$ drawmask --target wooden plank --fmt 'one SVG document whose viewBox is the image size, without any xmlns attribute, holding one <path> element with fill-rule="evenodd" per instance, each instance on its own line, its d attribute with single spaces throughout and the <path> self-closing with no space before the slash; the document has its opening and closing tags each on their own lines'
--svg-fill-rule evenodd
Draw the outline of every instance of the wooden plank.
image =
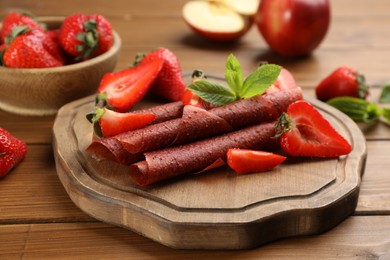
<svg viewBox="0 0 390 260">
<path fill-rule="evenodd" d="M 390 141 L 372 141 L 367 143 L 368 149 L 368 154 L 365 174 L 363 177 L 357 209 L 355 214 L 382 214 L 390 215 L 390 175 L 388 169 L 389 166 L 385 166 L 389 160 L 389 153 L 384 151 L 390 151 Z"/>
<path fill-rule="evenodd" d="M 78 12 L 93 13 L 103 13 L 112 16 L 119 16 L 123 14 L 133 15 L 152 16 L 156 16 L 179 15 L 182 7 L 187 0 L 167 0 L 163 1 L 147 0 L 139 2 L 121 0 L 111 1 L 108 9 L 106 6 L 106 2 L 101 0 L 92 5 L 85 5 L 83 0 L 72 0 L 70 4 L 62 4 L 64 3 L 48 0 L 28 1 L 2 0 L 0 4 L 0 17 L 5 11 L 17 8 L 22 8 L 31 11 L 38 15 L 53 15 L 53 10 L 58 15 L 66 15 L 72 13 L 77 9 Z M 362 0 L 350 1 L 343 0 L 339 1 L 331 1 L 332 16 L 336 18 L 340 17 L 345 18 L 361 17 L 362 18 L 374 18 L 380 16 L 388 16 L 388 4 L 387 0 L 371 0 L 368 9 L 366 0 Z"/>
<path fill-rule="evenodd" d="M 91 221 L 92 219 L 78 209 L 69 198 L 58 178 L 55 168 L 51 145 L 28 145 L 28 152 L 23 162 L 8 175 L 4 179 L 0 180 L 0 223 L 32 223 L 74 221 Z"/>
<path fill-rule="evenodd" d="M 182 250 L 177 250 L 166 247 L 125 229 L 99 223 L 71 223 L 19 225 L 12 225 L 0 226 L 0 259 L 17 259 L 21 258 L 30 259 L 143 259 L 168 259 L 172 260 L 187 259 L 296 259 L 314 259 L 320 257 L 324 259 L 386 259 L 390 257 L 390 216 L 360 216 L 349 218 L 330 231 L 320 235 L 286 239 L 271 243 L 252 250 L 228 251 Z"/>
</svg>

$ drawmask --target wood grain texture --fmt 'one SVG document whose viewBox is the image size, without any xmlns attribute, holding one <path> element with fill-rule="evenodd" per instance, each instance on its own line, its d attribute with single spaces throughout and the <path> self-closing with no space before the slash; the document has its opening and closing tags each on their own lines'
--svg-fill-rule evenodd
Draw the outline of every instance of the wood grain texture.
<svg viewBox="0 0 390 260">
<path fill-rule="evenodd" d="M 390 220 L 390 216 L 378 216 L 364 217 L 360 216 L 347 218 L 342 224 L 323 234 L 319 235 L 285 239 L 250 250 L 224 251 L 218 250 L 214 251 L 204 250 L 177 250 L 152 242 L 148 239 L 124 229 L 101 223 L 71 223 L 19 225 L 0 226 L 0 241 L 3 241 L 0 255 L 1 259 L 85 259 L 122 259 L 126 258 L 145 259 L 179 260 L 187 259 L 314 259 L 318 258 L 325 259 L 356 259 L 360 260 L 373 259 L 388 259 L 390 244 Z"/>
<path fill-rule="evenodd" d="M 389 241 L 390 183 L 388 171 L 390 164 L 388 153 L 390 136 L 390 128 L 383 124 L 361 127 L 367 140 L 368 156 L 355 215 L 348 218 L 328 232 L 318 235 L 287 239 L 268 244 L 252 250 L 228 251 L 175 250 L 161 245 L 127 230 L 98 222 L 84 213 L 71 201 L 56 174 L 51 144 L 54 116 L 36 117 L 20 116 L 0 111 L 0 126 L 4 127 L 28 143 L 29 151 L 24 161 L 8 176 L 0 180 L 0 259 L 151 259 L 336 259 L 389 259 Z M 171 48 L 180 58 L 186 72 L 200 67 L 210 73 L 221 73 L 223 64 L 228 54 L 233 52 L 239 56 L 245 72 L 251 71 L 258 61 L 265 59 L 280 63 L 291 71 L 307 97 L 313 98 L 313 89 L 320 79 L 341 64 L 354 65 L 365 74 L 368 82 L 377 85 L 389 80 L 390 70 L 388 64 L 390 38 L 389 19 L 390 2 L 386 0 L 331 0 L 332 10 L 332 24 L 325 39 L 317 50 L 310 56 L 299 60 L 284 59 L 269 51 L 255 27 L 238 43 L 221 45 L 205 41 L 193 35 L 181 20 L 180 11 L 186 0 L 174 0 L 158 1 L 154 0 L 136 1 L 117 0 L 109 2 L 101 0 L 94 1 L 94 5 L 87 5 L 81 0 L 56 1 L 48 0 L 0 0 L 0 19 L 7 11 L 15 8 L 29 10 L 39 16 L 64 16 L 76 12 L 99 13 L 108 16 L 114 28 L 122 37 L 123 46 L 116 70 L 122 69 L 130 64 L 136 52 L 163 46 Z M 369 99 L 375 101 L 380 89 L 374 88 Z"/>
<path fill-rule="evenodd" d="M 141 188 L 131 184 L 128 167 L 105 161 L 97 161 L 84 151 L 90 143 L 92 135 L 92 128 L 84 115 L 94 107 L 93 98 L 86 98 L 66 105 L 60 110 L 53 127 L 54 139 L 54 154 L 59 177 L 69 195 L 76 205 L 93 217 L 106 222 L 126 227 L 163 244 L 177 248 L 214 249 L 234 249 L 251 248 L 282 237 L 319 233 L 329 229 L 354 212 L 357 202 L 361 178 L 364 168 L 366 152 L 365 139 L 357 125 L 346 116 L 321 102 L 312 100 L 315 105 L 341 134 L 351 141 L 354 150 L 347 156 L 336 159 L 318 160 L 312 159 L 300 160 L 294 159 L 275 170 L 267 173 L 239 176 L 225 167 L 203 174 L 191 176 L 145 188 Z M 227 242 L 225 237 L 231 237 Z"/>
</svg>

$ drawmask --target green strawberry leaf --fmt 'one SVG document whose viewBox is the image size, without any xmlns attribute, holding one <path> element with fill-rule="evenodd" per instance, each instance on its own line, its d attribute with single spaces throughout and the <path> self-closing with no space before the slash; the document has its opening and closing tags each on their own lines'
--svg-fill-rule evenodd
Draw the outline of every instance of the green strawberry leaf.
<svg viewBox="0 0 390 260">
<path fill-rule="evenodd" d="M 390 82 L 388 82 L 383 85 L 381 94 L 379 98 L 379 102 L 382 103 L 390 103 Z"/>
<path fill-rule="evenodd" d="M 13 28 L 11 33 L 10 34 L 6 36 L 4 41 L 7 46 L 11 44 L 15 39 L 17 37 L 21 35 L 26 34 L 29 30 L 28 26 L 24 25 L 19 25 Z"/>
<path fill-rule="evenodd" d="M 226 62 L 225 69 L 225 79 L 230 87 L 234 93 L 239 93 L 240 89 L 242 88 L 243 82 L 243 74 L 241 66 L 239 62 L 236 57 L 232 54 L 230 54 Z"/>
<path fill-rule="evenodd" d="M 281 66 L 276 65 L 272 64 L 264 64 L 260 66 L 246 78 L 244 82 L 239 94 L 240 98 L 249 98 L 263 93 L 275 82 L 279 75 L 281 70 Z"/>
<path fill-rule="evenodd" d="M 89 122 L 93 124 L 93 126 L 94 132 L 97 137 L 102 138 L 103 136 L 103 134 L 99 123 L 100 121 L 100 119 L 103 115 L 105 111 L 103 108 L 95 108 L 94 110 L 86 114 L 86 117 Z"/>
<path fill-rule="evenodd" d="M 227 104 L 233 102 L 237 100 L 235 93 L 229 88 L 217 83 L 203 79 L 193 82 L 186 87 L 192 91 L 202 99 L 208 102 L 218 106 Z"/>
<path fill-rule="evenodd" d="M 387 124 L 390 124 L 390 108 L 383 108 L 382 111 L 382 117 Z"/>
<path fill-rule="evenodd" d="M 371 103 L 365 100 L 359 98 L 349 97 L 337 97 L 327 101 L 327 105 L 328 104 L 332 106 L 341 111 L 350 117 L 353 121 L 371 122 L 377 119 L 382 115 L 382 111 L 379 106 L 375 103 Z"/>
</svg>

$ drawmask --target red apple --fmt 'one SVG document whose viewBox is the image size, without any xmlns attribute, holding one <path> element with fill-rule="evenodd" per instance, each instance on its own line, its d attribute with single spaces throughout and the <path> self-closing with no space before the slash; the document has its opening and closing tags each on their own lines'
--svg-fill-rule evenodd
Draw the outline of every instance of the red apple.
<svg viewBox="0 0 390 260">
<path fill-rule="evenodd" d="M 182 14 L 184 20 L 190 28 L 198 34 L 206 38 L 219 41 L 228 41 L 237 40 L 247 32 L 253 24 L 255 15 L 258 7 L 258 0 L 241 0 L 241 2 L 236 0 L 218 0 L 201 1 L 197 0 L 187 2 L 183 7 Z"/>
<path fill-rule="evenodd" d="M 258 11 L 255 18 L 258 29 L 270 47 L 276 52 L 284 56 L 290 57 L 303 56 L 310 53 L 316 49 L 326 35 L 330 22 L 330 5 L 328 0 L 261 0 Z"/>
</svg>

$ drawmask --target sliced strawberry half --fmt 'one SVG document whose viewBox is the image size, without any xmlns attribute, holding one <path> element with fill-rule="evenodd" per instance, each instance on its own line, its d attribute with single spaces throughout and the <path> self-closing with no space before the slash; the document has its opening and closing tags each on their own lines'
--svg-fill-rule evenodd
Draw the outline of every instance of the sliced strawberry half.
<svg viewBox="0 0 390 260">
<path fill-rule="evenodd" d="M 270 93 L 275 92 L 281 90 L 289 89 L 293 88 L 297 86 L 296 82 L 293 76 L 287 69 L 283 68 L 282 68 L 278 77 L 274 84 L 267 89 L 266 93 Z"/>
<path fill-rule="evenodd" d="M 128 111 L 144 97 L 157 77 L 162 68 L 164 61 L 160 60 L 152 60 L 154 61 L 145 62 L 134 67 L 117 72 L 105 74 L 102 79 L 99 88 L 98 88 L 97 103 L 102 103 L 116 111 L 120 112 L 124 112 Z"/>
<path fill-rule="evenodd" d="M 249 173 L 262 172 L 271 170 L 284 161 L 287 157 L 269 152 L 244 149 L 233 148 L 228 150 L 227 155 L 227 164 L 236 172 L 240 174 L 245 174 Z"/>
<path fill-rule="evenodd" d="M 275 125 L 277 134 L 276 136 L 280 138 L 280 143 L 283 150 L 288 154 L 294 156 L 325 157 L 335 157 L 347 154 L 351 152 L 352 148 L 348 141 L 335 130 L 332 126 L 309 102 L 302 100 L 293 103 L 288 107 L 287 112 L 282 114 L 278 121 Z"/>
<path fill-rule="evenodd" d="M 179 61 L 177 57 L 173 52 L 166 48 L 160 48 L 145 55 L 146 56 L 141 55 L 136 58 L 136 64 L 140 62 L 141 64 L 145 62 L 147 63 L 154 60 L 161 60 L 165 62 L 162 69 L 156 80 L 151 88 L 152 93 L 159 96 L 171 101 L 176 101 L 180 100 L 184 92 L 186 87 L 182 74 L 181 66 Z"/>
<path fill-rule="evenodd" d="M 104 107 L 105 108 L 97 108 L 91 113 L 87 114 L 87 118 L 90 122 L 94 124 L 94 132 L 96 136 L 101 137 L 107 137 L 116 135 L 125 132 L 144 127 L 153 121 L 157 117 L 153 114 L 139 114 L 128 112 L 130 113 L 122 113 L 113 111 L 108 109 Z"/>
<path fill-rule="evenodd" d="M 198 107 L 203 108 L 203 103 L 206 103 L 200 97 L 190 90 L 188 89 L 186 89 L 181 98 L 182 103 L 185 105 L 190 105 Z M 206 77 L 203 71 L 199 70 L 194 70 L 192 74 L 192 78 L 191 82 L 194 82 L 201 79 L 205 79 Z"/>
</svg>

